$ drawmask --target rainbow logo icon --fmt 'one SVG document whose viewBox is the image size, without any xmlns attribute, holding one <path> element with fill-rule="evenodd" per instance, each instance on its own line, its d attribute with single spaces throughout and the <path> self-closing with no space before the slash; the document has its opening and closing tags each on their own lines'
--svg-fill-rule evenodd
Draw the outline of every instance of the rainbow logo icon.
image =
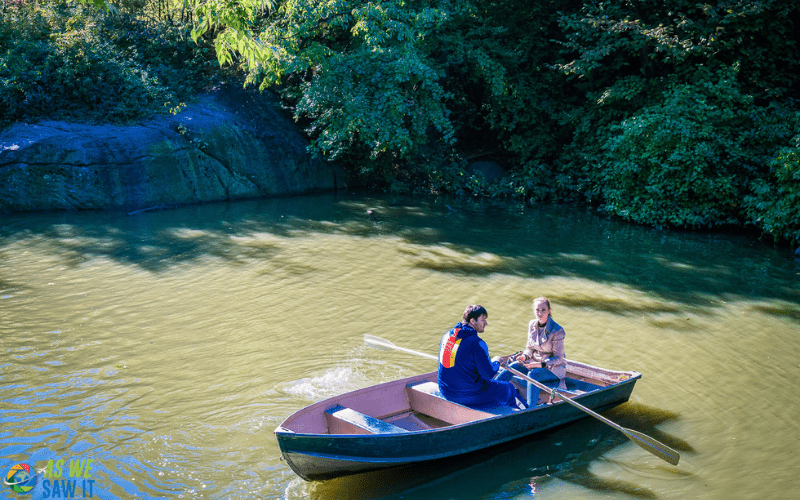
<svg viewBox="0 0 800 500">
<path fill-rule="evenodd" d="M 3 483 L 8 486 L 14 491 L 19 494 L 25 494 L 30 492 L 34 487 L 36 483 L 36 474 L 32 473 L 32 469 L 28 464 L 20 463 L 11 467 L 4 480 Z"/>
</svg>

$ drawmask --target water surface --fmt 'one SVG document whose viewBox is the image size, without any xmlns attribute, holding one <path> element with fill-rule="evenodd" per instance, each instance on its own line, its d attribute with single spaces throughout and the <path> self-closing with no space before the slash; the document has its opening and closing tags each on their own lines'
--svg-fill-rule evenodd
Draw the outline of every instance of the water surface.
<svg viewBox="0 0 800 500">
<path fill-rule="evenodd" d="M 92 459 L 95 498 L 381 498 L 659 498 L 794 498 L 800 482 L 800 390 L 796 381 L 800 378 L 800 270 L 787 252 L 744 237 L 654 230 L 611 221 L 574 207 L 528 207 L 455 200 L 325 195 L 195 206 L 157 212 L 0 215 L 0 470 L 22 461 L 43 469 L 49 460 Z M 291 413 L 315 401 L 350 390 L 435 369 L 430 360 L 364 346 L 363 334 L 377 335 L 405 347 L 435 353 L 440 335 L 455 324 L 467 303 L 481 303 L 490 311 L 486 338 L 493 355 L 522 349 L 533 297 L 549 296 L 554 318 L 565 328 L 567 356 L 594 365 L 642 372 L 630 402 L 604 414 L 624 426 L 644 432 L 682 452 L 677 468 L 653 457 L 604 424 L 589 418 L 554 432 L 458 460 L 324 482 L 304 483 L 282 461 L 272 430 Z M 43 476 L 32 498 L 43 498 Z"/>
</svg>

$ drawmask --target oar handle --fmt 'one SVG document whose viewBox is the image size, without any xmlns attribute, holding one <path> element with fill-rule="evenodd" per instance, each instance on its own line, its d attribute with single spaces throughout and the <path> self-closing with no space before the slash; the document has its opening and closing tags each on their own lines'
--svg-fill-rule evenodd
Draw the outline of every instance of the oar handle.
<svg viewBox="0 0 800 500">
<path fill-rule="evenodd" d="M 590 409 L 574 401 L 560 393 L 557 389 L 553 389 L 521 372 L 507 365 L 503 366 L 503 367 L 515 375 L 531 383 L 537 387 L 548 392 L 551 396 L 553 398 L 557 396 L 562 400 L 578 408 L 610 425 L 618 430 L 622 431 L 624 428 Z"/>
<path fill-rule="evenodd" d="M 558 395 L 563 399 L 568 399 L 558 393 L 556 389 L 552 389 L 540 382 L 526 375 L 504 363 L 500 366 L 509 371 L 513 374 L 531 383 L 540 389 L 544 390 L 552 396 Z"/>
</svg>

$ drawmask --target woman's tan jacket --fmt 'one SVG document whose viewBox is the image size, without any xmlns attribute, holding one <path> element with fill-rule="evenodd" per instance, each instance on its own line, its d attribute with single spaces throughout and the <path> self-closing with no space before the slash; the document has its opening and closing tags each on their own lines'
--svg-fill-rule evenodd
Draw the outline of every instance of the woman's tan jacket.
<svg viewBox="0 0 800 500">
<path fill-rule="evenodd" d="M 566 375 L 566 359 L 564 347 L 565 331 L 551 318 L 549 318 L 543 329 L 538 328 L 538 322 L 535 318 L 529 323 L 529 327 L 527 344 L 524 353 L 528 359 L 539 362 L 544 362 L 549 370 L 560 379 L 564 379 Z"/>
</svg>

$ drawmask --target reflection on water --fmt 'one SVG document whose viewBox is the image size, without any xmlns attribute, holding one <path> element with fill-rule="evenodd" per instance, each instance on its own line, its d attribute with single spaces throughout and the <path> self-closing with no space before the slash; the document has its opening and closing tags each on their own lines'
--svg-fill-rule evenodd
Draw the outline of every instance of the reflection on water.
<svg viewBox="0 0 800 500">
<path fill-rule="evenodd" d="M 311 491 L 311 498 L 320 499 L 418 498 L 423 499 L 457 498 L 492 498 L 527 497 L 546 490 L 548 483 L 567 482 L 590 492 L 616 493 L 639 498 L 657 498 L 655 492 L 628 480 L 602 478 L 591 471 L 592 464 L 601 461 L 632 469 L 643 469 L 640 465 L 617 462 L 605 456 L 627 441 L 627 437 L 595 419 L 585 419 L 556 429 L 540 436 L 534 436 L 455 459 L 446 459 L 422 465 L 409 466 L 394 470 L 375 472 L 315 483 Z M 677 417 L 633 403 L 605 413 L 625 427 L 632 423 L 630 415 L 638 415 L 636 422 L 641 430 L 652 430 L 654 426 Z M 661 467 L 646 467 L 647 472 L 663 479 L 687 478 L 693 474 L 665 464 Z M 677 446 L 683 452 L 692 449 L 678 439 L 661 436 L 660 440 Z M 302 497 L 306 492 L 301 484 L 297 496 Z"/>
<path fill-rule="evenodd" d="M 602 498 L 788 498 L 795 485 L 800 441 L 797 342 L 800 323 L 800 270 L 787 252 L 736 236 L 658 231 L 602 219 L 580 208 L 485 205 L 467 200 L 437 200 L 320 196 L 196 206 L 161 212 L 0 215 L 0 470 L 22 461 L 43 469 L 50 460 L 93 459 L 94 495 L 104 498 Z M 630 403 L 605 414 L 622 425 L 645 433 L 682 452 L 680 466 L 665 465 L 604 424 L 586 419 L 552 433 L 454 460 L 318 483 L 302 482 L 282 461 L 272 431 L 286 416 L 310 403 L 346 391 L 435 369 L 435 363 L 394 351 L 380 351 L 363 346 L 363 334 L 371 333 L 415 349 L 434 353 L 440 334 L 453 325 L 467 303 L 482 303 L 490 312 L 485 338 L 494 354 L 521 349 L 533 297 L 550 297 L 555 319 L 565 327 L 567 356 L 597 365 L 643 372 Z M 781 395 L 766 402 L 755 396 Z M 748 481 L 755 474 L 770 481 Z"/>
</svg>

